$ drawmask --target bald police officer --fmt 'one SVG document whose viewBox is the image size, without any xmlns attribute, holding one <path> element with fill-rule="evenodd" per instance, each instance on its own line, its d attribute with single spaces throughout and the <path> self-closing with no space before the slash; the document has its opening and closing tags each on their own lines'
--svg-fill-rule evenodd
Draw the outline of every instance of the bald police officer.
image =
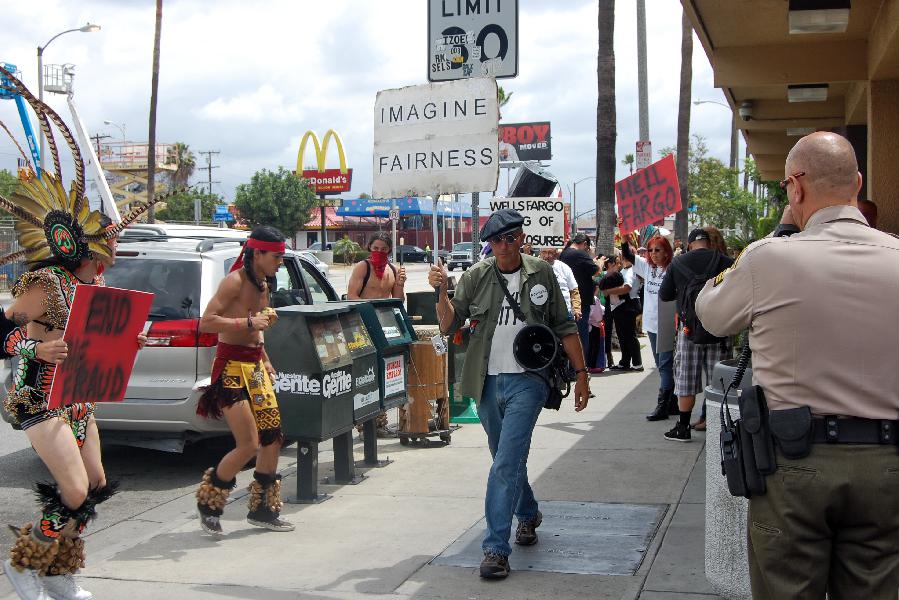
<svg viewBox="0 0 899 600">
<path fill-rule="evenodd" d="M 770 410 L 772 427 L 787 424 L 794 430 L 776 435 L 778 471 L 767 478 L 767 494 L 749 499 L 749 560 L 753 598 L 776 599 L 840 599 L 855 598 L 896 600 L 899 587 L 899 451 L 899 370 L 896 366 L 896 342 L 899 338 L 896 300 L 899 296 L 899 240 L 869 227 L 854 203 L 862 182 L 854 152 L 847 140 L 833 133 L 820 132 L 802 138 L 788 154 L 782 185 L 790 201 L 778 230 L 796 229 L 795 236 L 766 238 L 748 246 L 733 267 L 705 285 L 697 300 L 697 313 L 705 328 L 718 336 L 750 329 L 754 382 L 763 389 Z"/>
</svg>

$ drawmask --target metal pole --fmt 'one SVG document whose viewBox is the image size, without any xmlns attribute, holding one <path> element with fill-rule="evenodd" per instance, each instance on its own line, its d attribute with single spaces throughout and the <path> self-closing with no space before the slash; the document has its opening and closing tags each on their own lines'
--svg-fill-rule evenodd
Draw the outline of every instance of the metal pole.
<svg viewBox="0 0 899 600">
<path fill-rule="evenodd" d="M 392 262 L 396 264 L 397 240 L 397 223 L 398 219 L 391 219 L 392 225 Z M 391 209 L 393 213 L 397 208 L 396 201 L 395 197 L 391 202 Z"/>
<path fill-rule="evenodd" d="M 38 84 L 39 100 L 43 103 L 43 67 L 42 58 L 43 48 L 39 46 L 37 48 L 38 76 Z M 38 131 L 40 146 L 40 170 L 42 174 L 45 169 L 45 140 L 43 130 L 38 122 Z"/>
<path fill-rule="evenodd" d="M 732 124 L 731 131 L 730 163 L 730 169 L 737 170 L 738 135 L 738 131 L 735 116 L 731 115 Z"/>
<path fill-rule="evenodd" d="M 471 249 L 472 263 L 477 262 L 480 251 L 479 228 L 479 192 L 473 192 L 471 195 L 471 228 L 472 250 Z"/>
<path fill-rule="evenodd" d="M 321 250 L 323 251 L 327 250 L 326 220 L 325 194 L 319 194 L 320 201 L 321 219 L 321 231 L 322 235 Z"/>
<path fill-rule="evenodd" d="M 571 217 L 572 215 L 571 233 L 572 237 L 577 233 L 576 229 L 577 227 L 576 222 L 577 218 L 576 214 L 576 187 L 579 182 L 574 182 L 574 191 L 572 197 Z"/>
<path fill-rule="evenodd" d="M 438 230 L 437 223 L 438 201 L 438 194 L 435 193 L 433 197 L 432 218 L 432 237 L 433 243 L 431 261 L 432 264 L 437 264 L 437 248 Z"/>
<path fill-rule="evenodd" d="M 636 4 L 637 10 L 637 43 L 638 65 L 638 94 L 639 130 L 640 140 L 646 141 L 650 139 L 649 134 L 648 101 L 647 47 L 646 34 L 646 19 L 645 0 L 637 0 Z"/>
</svg>

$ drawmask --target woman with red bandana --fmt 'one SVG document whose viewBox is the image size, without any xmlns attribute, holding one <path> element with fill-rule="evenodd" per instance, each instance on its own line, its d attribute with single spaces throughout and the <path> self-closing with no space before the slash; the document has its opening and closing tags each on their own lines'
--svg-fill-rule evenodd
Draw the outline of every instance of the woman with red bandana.
<svg viewBox="0 0 899 600">
<path fill-rule="evenodd" d="M 392 244 L 390 236 L 384 232 L 379 232 L 372 235 L 367 246 L 370 253 L 369 258 L 358 263 L 354 266 L 349 282 L 347 298 L 351 300 L 395 298 L 405 300 L 404 287 L 406 279 L 406 272 L 404 267 L 396 267 L 388 262 L 389 256 L 392 250 Z"/>
</svg>

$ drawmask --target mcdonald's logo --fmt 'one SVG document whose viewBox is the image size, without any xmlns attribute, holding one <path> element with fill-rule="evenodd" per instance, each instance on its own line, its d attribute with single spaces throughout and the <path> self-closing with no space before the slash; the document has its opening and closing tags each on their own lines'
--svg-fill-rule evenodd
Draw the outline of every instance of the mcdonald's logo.
<svg viewBox="0 0 899 600">
<path fill-rule="evenodd" d="M 338 134 L 333 129 L 329 129 L 325 134 L 321 142 L 315 132 L 310 130 L 303 135 L 299 148 L 296 172 L 301 173 L 303 177 L 309 180 L 316 194 L 326 194 L 350 191 L 352 175 L 352 169 L 347 169 L 345 153 L 342 142 Z M 329 145 L 332 140 L 336 143 L 340 169 L 327 169 L 325 165 Z M 316 158 L 316 169 L 304 169 L 304 155 L 307 143 L 311 139 L 313 144 Z"/>
</svg>

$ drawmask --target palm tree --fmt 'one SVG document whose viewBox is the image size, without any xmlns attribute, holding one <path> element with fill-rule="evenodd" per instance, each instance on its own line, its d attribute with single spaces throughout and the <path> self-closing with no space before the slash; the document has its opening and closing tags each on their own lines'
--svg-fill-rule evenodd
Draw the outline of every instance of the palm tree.
<svg viewBox="0 0 899 600">
<path fill-rule="evenodd" d="M 156 14 L 151 87 L 151 99 L 149 121 L 148 164 L 147 193 L 148 199 L 152 199 L 155 194 L 156 144 L 156 120 L 158 93 L 161 30 L 162 14 L 162 0 L 156 0 Z M 155 223 L 155 207 L 151 205 L 148 212 L 148 223 Z"/>
<path fill-rule="evenodd" d="M 597 72 L 598 86 L 597 119 L 596 197 L 597 231 L 596 250 L 605 254 L 610 254 L 614 246 L 614 230 L 616 223 L 615 198 L 615 178 L 616 164 L 615 149 L 617 133 L 616 122 L 615 89 L 614 22 L 615 10 L 615 0 L 598 0 L 598 63 Z"/>
<path fill-rule="evenodd" d="M 185 187 L 195 171 L 196 167 L 196 163 L 195 156 L 186 143 L 178 142 L 167 148 L 166 164 L 174 164 L 177 168 L 168 174 L 170 189 Z"/>
<path fill-rule="evenodd" d="M 688 180 L 689 172 L 689 137 L 691 102 L 693 32 L 692 27 L 685 11 L 682 16 L 682 37 L 680 87 L 679 107 L 677 125 L 677 141 L 676 160 L 682 208 L 675 216 L 675 237 L 686 241 L 688 233 L 688 208 L 690 201 Z"/>
<path fill-rule="evenodd" d="M 634 154 L 626 154 L 624 159 L 622 160 L 622 164 L 629 167 L 629 173 L 633 175 L 633 167 L 635 162 L 635 158 Z"/>
<path fill-rule="evenodd" d="M 502 108 L 508 103 L 514 93 L 515 92 L 511 92 L 507 94 L 501 86 L 497 86 L 497 98 L 499 111 L 499 115 L 500 121 L 502 117 L 501 112 Z"/>
</svg>

